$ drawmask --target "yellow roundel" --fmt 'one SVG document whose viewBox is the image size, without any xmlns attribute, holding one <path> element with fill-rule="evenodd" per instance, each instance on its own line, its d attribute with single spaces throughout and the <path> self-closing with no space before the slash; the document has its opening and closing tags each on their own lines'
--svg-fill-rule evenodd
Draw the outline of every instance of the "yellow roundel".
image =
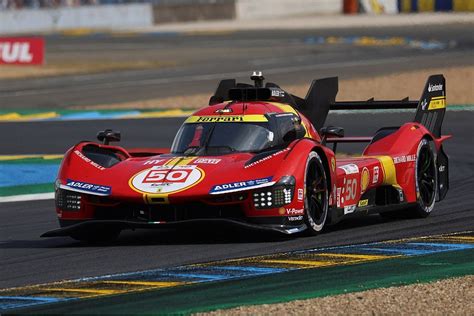
<svg viewBox="0 0 474 316">
<path fill-rule="evenodd" d="M 364 166 L 361 176 L 361 192 L 363 193 L 367 189 L 369 182 L 369 172 L 367 168 L 365 167 Z"/>
</svg>

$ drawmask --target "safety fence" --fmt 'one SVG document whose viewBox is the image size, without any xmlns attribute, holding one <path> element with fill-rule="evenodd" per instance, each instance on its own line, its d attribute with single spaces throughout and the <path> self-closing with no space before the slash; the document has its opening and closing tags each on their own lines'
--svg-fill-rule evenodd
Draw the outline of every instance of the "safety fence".
<svg viewBox="0 0 474 316">
<path fill-rule="evenodd" d="M 0 0 L 0 34 L 24 33 L 33 32 L 52 32 L 70 29 L 123 29 L 141 27 L 146 27 L 161 23 L 216 20 L 256 20 L 270 18 L 282 18 L 292 16 L 351 14 L 367 13 L 372 14 L 393 14 L 413 12 L 445 11 L 462 12 L 470 11 L 474 13 L 474 0 L 258 0 L 142 0 L 138 1 L 124 0 Z"/>
<path fill-rule="evenodd" d="M 367 13 L 376 14 L 393 14 L 404 13 L 427 12 L 474 12 L 474 0 L 343 0 L 343 9 L 344 13 L 349 14 Z"/>
</svg>

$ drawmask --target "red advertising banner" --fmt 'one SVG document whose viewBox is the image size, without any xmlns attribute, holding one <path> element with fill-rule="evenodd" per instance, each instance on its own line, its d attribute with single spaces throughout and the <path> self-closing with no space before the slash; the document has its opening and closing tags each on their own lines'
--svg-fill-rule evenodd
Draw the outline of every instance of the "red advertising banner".
<svg viewBox="0 0 474 316">
<path fill-rule="evenodd" d="M 10 37 L 4 38 L 0 37 L 0 65 L 4 64 L 21 65 L 39 65 L 44 63 L 44 53 L 45 47 L 43 38 L 30 38 Z"/>
</svg>

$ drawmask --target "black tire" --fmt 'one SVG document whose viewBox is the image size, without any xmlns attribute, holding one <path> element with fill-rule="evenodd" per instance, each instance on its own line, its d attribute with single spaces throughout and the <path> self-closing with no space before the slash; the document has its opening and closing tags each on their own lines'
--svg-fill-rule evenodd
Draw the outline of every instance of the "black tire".
<svg viewBox="0 0 474 316">
<path fill-rule="evenodd" d="M 380 213 L 381 217 L 389 219 L 399 219 L 422 218 L 429 216 L 434 207 L 436 198 L 437 178 L 436 160 L 432 144 L 426 139 L 422 139 L 419 144 L 417 152 L 417 156 L 415 164 L 415 186 L 417 198 L 416 204 L 406 209 Z"/>
<path fill-rule="evenodd" d="M 91 228 L 73 233 L 69 236 L 76 240 L 88 243 L 110 243 L 116 241 L 122 230 L 114 227 L 102 227 L 94 228 Z"/>
<path fill-rule="evenodd" d="M 438 182 L 437 175 L 436 158 L 432 144 L 427 139 L 423 139 L 420 143 L 417 154 L 415 172 L 415 179 L 417 202 L 415 206 L 410 208 L 409 211 L 414 217 L 424 218 L 430 215 L 435 205 Z"/>
<path fill-rule="evenodd" d="M 320 158 L 316 152 L 311 152 L 308 157 L 306 164 L 305 177 L 305 196 L 304 200 L 305 206 L 305 211 L 304 220 L 307 227 L 307 235 L 317 235 L 322 231 L 326 223 L 328 215 L 328 188 L 326 171 Z"/>
</svg>

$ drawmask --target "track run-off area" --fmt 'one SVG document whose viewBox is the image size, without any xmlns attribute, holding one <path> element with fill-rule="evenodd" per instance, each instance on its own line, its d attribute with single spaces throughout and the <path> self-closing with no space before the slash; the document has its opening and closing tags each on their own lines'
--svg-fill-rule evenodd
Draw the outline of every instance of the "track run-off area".
<svg viewBox="0 0 474 316">
<path fill-rule="evenodd" d="M 53 185 L 62 155 L 69 147 L 82 140 L 94 140 L 97 132 L 109 128 L 122 132 L 121 146 L 128 148 L 168 147 L 188 111 L 186 104 L 177 110 L 143 109 L 77 110 L 81 106 L 204 93 L 211 95 L 218 80 L 234 75 L 247 81 L 250 70 L 261 69 L 268 75 L 268 79 L 281 85 L 309 83 L 312 79 L 335 75 L 345 78 L 368 78 L 373 74 L 381 75 L 416 69 L 473 65 L 474 39 L 458 25 L 430 27 L 326 30 L 238 32 L 233 35 L 136 36 L 122 39 L 114 37 L 50 37 L 48 50 L 62 58 L 76 52 L 94 51 L 99 57 L 113 50 L 112 58 L 121 58 L 120 54 L 155 53 L 160 57 L 173 56 L 174 68 L 117 71 L 98 74 L 25 79 L 0 80 L 0 313 L 30 313 L 35 314 L 64 313 L 191 313 L 254 304 L 272 303 L 423 282 L 474 274 L 474 195 L 474 152 L 472 140 L 473 105 L 449 103 L 450 81 L 446 81 L 448 106 L 442 132 L 454 136 L 444 144 L 450 160 L 450 190 L 445 200 L 437 204 L 432 214 L 426 219 L 386 219 L 376 215 L 350 219 L 329 227 L 322 234 L 312 237 L 296 236 L 288 237 L 229 227 L 204 226 L 186 230 L 142 230 L 122 232 L 117 242 L 106 245 L 88 245 L 66 237 L 40 238 L 41 233 L 59 227 L 54 210 Z M 411 111 L 356 112 L 330 113 L 326 125 L 343 126 L 347 136 L 372 136 L 379 127 L 398 126 L 414 118 Z M 340 145 L 339 153 L 358 154 L 363 148 L 355 145 Z M 386 38 L 399 38 L 401 45 L 390 44 Z M 406 96 L 404 90 L 395 92 L 401 98 Z M 365 36 L 366 45 L 356 45 Z M 421 93 L 424 77 L 417 89 Z"/>
<path fill-rule="evenodd" d="M 375 288 L 438 280 L 443 278 L 461 276 L 474 273 L 471 259 L 474 254 L 474 232 L 461 233 L 346 246 L 310 249 L 269 255 L 234 259 L 207 263 L 85 278 L 74 280 L 0 290 L 0 311 L 24 308 L 23 313 L 59 313 L 63 314 L 78 313 L 173 313 L 191 313 L 254 304 L 274 303 L 371 289 Z"/>
</svg>

